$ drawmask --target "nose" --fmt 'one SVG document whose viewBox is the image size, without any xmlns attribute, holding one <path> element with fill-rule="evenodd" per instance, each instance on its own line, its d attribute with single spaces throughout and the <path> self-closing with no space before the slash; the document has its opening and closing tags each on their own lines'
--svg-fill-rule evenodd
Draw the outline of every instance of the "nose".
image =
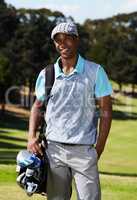
<svg viewBox="0 0 137 200">
<path fill-rule="evenodd" d="M 66 47 L 66 43 L 64 39 L 59 42 L 59 47 L 60 49 L 64 49 Z"/>
<path fill-rule="evenodd" d="M 59 47 L 60 49 L 64 49 L 66 47 L 64 43 L 60 44 Z"/>
</svg>

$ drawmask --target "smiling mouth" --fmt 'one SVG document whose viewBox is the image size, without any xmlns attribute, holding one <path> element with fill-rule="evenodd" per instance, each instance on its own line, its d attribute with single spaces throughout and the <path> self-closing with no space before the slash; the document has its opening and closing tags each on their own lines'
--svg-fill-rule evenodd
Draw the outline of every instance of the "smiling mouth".
<svg viewBox="0 0 137 200">
<path fill-rule="evenodd" d="M 69 53 L 71 51 L 68 49 L 62 49 L 64 50 L 61 50 L 61 53 L 65 54 L 63 53 Z"/>
</svg>

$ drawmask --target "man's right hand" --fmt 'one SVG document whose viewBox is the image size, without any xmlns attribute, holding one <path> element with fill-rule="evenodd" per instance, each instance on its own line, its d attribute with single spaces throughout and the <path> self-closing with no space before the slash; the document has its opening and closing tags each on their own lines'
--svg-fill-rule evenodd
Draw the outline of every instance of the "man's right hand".
<svg viewBox="0 0 137 200">
<path fill-rule="evenodd" d="M 35 138 L 30 138 L 28 139 L 27 150 L 33 153 L 43 155 L 42 148 L 41 150 L 41 145 L 38 140 L 38 138 L 34 137 Z"/>
<path fill-rule="evenodd" d="M 43 154 L 41 148 L 41 144 L 40 144 L 36 135 L 38 128 L 41 123 L 41 121 L 43 117 L 41 113 L 40 107 L 41 108 L 43 104 L 44 103 L 36 99 L 31 109 L 30 117 L 29 121 L 29 125 L 28 142 L 27 147 L 28 151 L 38 154 L 42 155 Z"/>
</svg>

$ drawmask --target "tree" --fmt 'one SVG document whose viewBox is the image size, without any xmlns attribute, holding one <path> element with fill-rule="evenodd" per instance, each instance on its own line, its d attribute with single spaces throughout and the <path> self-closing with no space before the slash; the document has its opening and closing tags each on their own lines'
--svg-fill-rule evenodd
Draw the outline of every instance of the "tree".
<svg viewBox="0 0 137 200">
<path fill-rule="evenodd" d="M 88 19 L 86 20 L 84 24 L 84 28 L 89 34 L 89 47 L 87 52 L 86 53 L 89 58 L 95 60 L 95 61 L 104 65 L 106 70 L 109 74 L 111 79 L 117 82 L 119 85 L 120 91 L 123 83 L 132 83 L 134 89 L 134 84 L 136 84 L 137 76 L 137 68 L 136 61 L 137 49 L 136 45 L 137 41 L 137 33 L 136 35 L 137 24 L 136 22 L 137 12 L 134 13 L 114 16 L 113 18 L 109 18 L 104 20 L 96 20 L 92 21 Z"/>
<path fill-rule="evenodd" d="M 0 3 L 0 85 L 1 95 L 0 100 L 2 104 L 2 109 L 4 110 L 5 99 L 5 95 L 4 95 L 7 89 L 11 83 L 11 75 L 9 67 L 9 60 L 6 55 L 5 52 L 7 49 L 7 45 L 10 40 L 14 37 L 15 31 L 17 29 L 18 23 L 19 22 L 16 15 L 16 10 L 12 7 L 8 7 L 5 2 L 1 0 Z"/>
<path fill-rule="evenodd" d="M 53 43 L 50 38 L 51 36 L 51 31 L 57 22 L 57 16 L 53 21 L 53 17 L 51 21 L 49 17 L 47 14 L 44 10 L 40 11 L 41 10 L 34 11 L 36 10 L 21 10 L 20 14 L 18 10 L 18 16 L 20 16 L 20 24 L 13 39 L 9 42 L 7 47 L 9 50 L 7 53 L 7 55 L 10 61 L 11 61 L 10 66 L 11 71 L 15 72 L 17 77 L 15 81 L 16 81 L 16 84 L 25 85 L 29 87 L 30 95 L 32 91 L 33 93 L 36 77 L 42 68 L 43 69 L 47 64 L 52 63 L 57 55 L 57 53 L 53 47 Z M 62 14 L 59 18 L 63 18 Z"/>
<path fill-rule="evenodd" d="M 4 0 L 0 0 L 0 7 L 6 7 L 6 4 Z"/>
<path fill-rule="evenodd" d="M 2 114 L 4 114 L 5 108 L 5 92 L 9 85 L 9 75 L 8 77 L 9 73 L 8 70 L 9 60 L 5 57 L 3 56 L 5 55 L 0 55 L 0 102 L 1 106 Z"/>
</svg>

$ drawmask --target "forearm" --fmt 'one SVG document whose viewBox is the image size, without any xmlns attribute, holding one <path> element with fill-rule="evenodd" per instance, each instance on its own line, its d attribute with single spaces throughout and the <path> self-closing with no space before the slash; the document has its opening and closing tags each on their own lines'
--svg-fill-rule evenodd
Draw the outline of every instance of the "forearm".
<svg viewBox="0 0 137 200">
<path fill-rule="evenodd" d="M 99 130 L 99 131 L 96 147 L 96 148 L 97 151 L 99 158 L 104 149 L 107 139 L 110 129 L 111 125 L 112 117 L 112 106 L 111 97 L 109 96 L 105 96 L 107 97 L 102 97 L 99 101 L 100 113 Z"/>
<path fill-rule="evenodd" d="M 32 107 L 30 115 L 29 124 L 29 131 L 28 138 L 32 138 L 36 137 L 36 133 L 41 123 L 42 118 L 42 114 L 40 110 L 40 105 L 36 102 L 38 101 L 35 101 Z"/>
<path fill-rule="evenodd" d="M 36 100 L 33 105 L 31 111 L 29 123 L 29 127 L 28 140 L 27 149 L 32 152 L 35 153 L 40 154 L 42 155 L 43 153 L 36 134 L 39 126 L 41 124 L 42 116 L 43 118 L 41 110 L 42 104 L 42 103 Z"/>
<path fill-rule="evenodd" d="M 98 152 L 98 153 L 100 156 L 103 151 L 107 140 L 107 138 L 110 130 L 112 118 L 111 112 L 105 112 L 105 114 L 104 112 L 100 118 L 99 127 L 99 133 L 97 141 L 96 148 Z"/>
</svg>

